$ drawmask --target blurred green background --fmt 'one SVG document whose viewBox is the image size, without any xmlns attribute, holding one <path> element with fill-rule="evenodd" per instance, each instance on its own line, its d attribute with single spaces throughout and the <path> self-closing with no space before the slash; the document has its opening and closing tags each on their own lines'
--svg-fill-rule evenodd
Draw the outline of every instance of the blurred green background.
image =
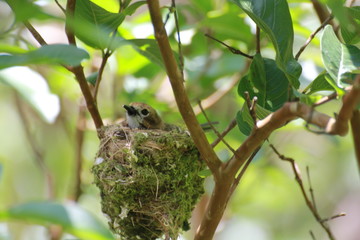
<svg viewBox="0 0 360 240">
<path fill-rule="evenodd" d="M 47 200 L 53 191 L 53 199 L 59 202 L 73 201 L 76 181 L 76 131 L 83 100 L 80 90 L 72 75 L 60 66 L 35 65 L 28 67 L 14 67 L 0 71 L 0 210 L 31 201 Z M 218 130 L 222 132 L 245 103 L 237 94 L 237 83 L 248 66 L 245 58 L 234 54 L 203 35 L 207 33 L 249 54 L 255 54 L 254 24 L 237 6 L 222 0 L 191 0 L 177 2 L 183 54 L 185 59 L 185 83 L 191 101 L 195 106 L 200 99 L 207 106 L 206 98 L 211 104 L 206 111 L 212 121 L 219 121 Z M 309 231 L 313 232 L 317 239 L 328 239 L 306 206 L 289 164 L 277 158 L 266 142 L 250 166 L 234 195 L 218 228 L 215 239 L 219 240 L 226 239 L 266 240 L 311 239 Z M 311 181 L 320 214 L 325 218 L 345 211 L 346 216 L 331 221 L 330 226 L 337 238 L 343 240 L 358 240 L 360 235 L 360 190 L 359 173 L 354 154 L 351 136 L 337 137 L 313 134 L 305 129 L 304 121 L 296 120 L 272 134 L 269 140 L 284 155 L 295 159 L 302 172 L 303 179 L 307 187 L 306 166 L 310 169 Z M 115 122 L 124 117 L 122 105 L 134 101 L 147 103 L 157 108 L 166 122 L 183 124 L 175 104 L 170 86 L 163 69 L 140 54 L 131 46 L 122 46 L 110 58 L 105 70 L 98 98 L 98 104 L 101 115 L 108 124 Z M 106 219 L 101 213 L 99 191 L 92 183 L 93 178 L 90 172 L 99 143 L 91 118 L 87 115 L 84 131 L 84 141 L 82 146 L 81 193 L 77 203 L 92 213 L 106 225 Z M 288 0 L 294 26 L 295 36 L 294 53 L 298 50 L 312 32 L 320 25 L 310 1 Z M 2 46 L 14 45 L 29 49 L 37 45 L 26 29 L 19 23 L 13 24 L 14 17 L 6 3 L 0 0 L 0 42 Z M 66 43 L 62 14 L 53 1 L 36 1 L 48 13 L 61 18 L 43 20 L 35 19 L 32 23 L 49 43 Z M 41 240 L 49 237 L 45 227 L 22 221 L 0 222 L 0 240 Z M 303 69 L 301 80 L 303 89 L 323 70 L 318 34 L 299 59 Z M 152 37 L 153 32 L 146 6 L 142 6 L 134 15 L 126 19 L 119 30 L 123 38 L 145 38 Z M 80 43 L 91 55 L 91 59 L 83 62 L 87 76 L 96 71 L 101 61 L 101 53 Z M 184 235 L 181 239 L 191 239 L 201 216 L 208 196 L 205 196 L 194 213 L 192 230 Z M 236 128 L 225 138 L 234 148 L 238 147 L 246 137 Z M 261 40 L 263 56 L 274 58 L 274 51 L 270 41 L 263 36 Z M 167 26 L 173 48 L 177 52 L 174 18 L 171 14 Z M 332 116 L 340 108 L 340 101 L 334 101 L 318 109 Z M 110 11 L 117 12 L 117 1 L 99 1 L 93 1 Z M 232 154 L 220 143 L 215 150 L 225 162 Z M 207 195 L 211 193 L 213 184 L 210 176 L 206 182 Z M 223 96 L 213 102 L 208 97 L 215 92 Z M 207 133 L 210 143 L 216 138 L 214 133 Z M 43 159 L 47 170 L 39 166 L 39 159 Z M 201 113 L 197 116 L 200 122 L 207 122 Z M 61 239 L 76 239 L 66 233 Z M 170 1 L 162 1 L 163 5 L 170 6 Z M 164 7 L 163 12 L 165 18 L 169 11 Z M 66 1 L 58 1 L 64 6 Z"/>
</svg>

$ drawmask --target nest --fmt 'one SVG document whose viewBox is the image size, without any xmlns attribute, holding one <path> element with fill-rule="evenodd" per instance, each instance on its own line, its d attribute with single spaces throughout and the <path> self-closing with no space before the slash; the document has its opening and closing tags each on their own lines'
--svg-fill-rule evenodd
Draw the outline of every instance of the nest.
<svg viewBox="0 0 360 240">
<path fill-rule="evenodd" d="M 199 159 L 199 153 L 190 136 L 184 131 L 140 130 L 129 129 L 118 125 L 111 125 L 101 129 L 99 135 L 101 140 L 95 163 L 92 169 L 95 183 L 100 190 L 102 210 L 108 217 L 110 228 L 124 240 L 140 239 L 149 240 L 160 238 L 176 239 L 180 231 L 189 229 L 188 220 L 196 203 L 204 191 L 203 186 L 204 179 L 197 174 L 204 168 L 204 164 Z"/>
</svg>

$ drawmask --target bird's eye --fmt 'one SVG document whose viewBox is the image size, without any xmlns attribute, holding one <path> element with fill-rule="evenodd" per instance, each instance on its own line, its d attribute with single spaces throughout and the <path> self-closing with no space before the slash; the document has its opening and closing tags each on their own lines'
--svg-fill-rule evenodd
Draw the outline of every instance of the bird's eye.
<svg viewBox="0 0 360 240">
<path fill-rule="evenodd" d="M 142 111 L 141 109 L 141 114 L 145 116 L 146 116 L 150 113 L 149 112 L 147 109 L 143 109 Z"/>
</svg>

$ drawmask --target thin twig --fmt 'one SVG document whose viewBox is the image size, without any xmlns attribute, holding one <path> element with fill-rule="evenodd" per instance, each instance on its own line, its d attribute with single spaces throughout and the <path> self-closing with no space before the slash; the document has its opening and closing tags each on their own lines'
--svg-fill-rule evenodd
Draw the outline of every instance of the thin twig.
<svg viewBox="0 0 360 240">
<path fill-rule="evenodd" d="M 210 127 L 213 131 L 218 137 L 219 138 L 221 138 L 221 140 L 226 146 L 233 154 L 236 154 L 234 149 L 227 143 L 223 137 L 221 137 L 221 135 L 214 126 L 208 117 L 206 113 L 202 107 L 201 102 L 200 100 L 198 103 L 199 106 L 202 111 L 202 112 Z"/>
<path fill-rule="evenodd" d="M 346 213 L 341 213 L 337 214 L 328 218 L 322 219 L 321 221 L 323 222 L 327 222 L 340 217 L 346 216 Z"/>
<path fill-rule="evenodd" d="M 229 193 L 229 197 L 231 196 L 238 185 L 245 172 L 252 161 L 256 155 L 259 151 L 261 147 L 261 146 L 255 150 L 243 166 L 240 172 L 236 178 L 235 179 L 232 185 Z"/>
<path fill-rule="evenodd" d="M 60 8 L 63 13 L 66 13 L 66 11 L 64 7 L 57 1 L 59 0 L 55 0 L 55 2 L 59 8 Z"/>
<path fill-rule="evenodd" d="M 334 16 L 330 15 L 315 31 L 311 34 L 303 46 L 300 48 L 295 57 L 295 60 L 298 60 L 300 56 L 305 49 L 310 43 L 319 31 L 325 27 L 333 18 L 333 17 Z"/>
<path fill-rule="evenodd" d="M 98 74 L 96 79 L 94 91 L 93 96 L 95 102 L 97 102 L 97 96 L 100 84 L 100 83 L 102 79 L 103 72 L 106 65 L 108 59 L 111 55 L 111 52 L 107 50 L 103 55 L 102 60 L 100 67 L 98 71 Z"/>
<path fill-rule="evenodd" d="M 311 237 L 312 237 L 313 240 L 316 240 L 315 236 L 311 230 L 309 232 Z"/>
<path fill-rule="evenodd" d="M 308 166 L 306 166 L 307 177 L 309 185 L 309 190 L 311 198 L 312 203 L 315 210 L 317 211 L 317 208 L 315 199 L 314 192 L 312 187 L 310 175 L 310 171 Z"/>
<path fill-rule="evenodd" d="M 237 125 L 237 123 L 236 119 L 233 119 L 227 127 L 213 143 L 211 145 L 213 149 L 219 142 L 221 142 L 224 137 Z"/>
<path fill-rule="evenodd" d="M 277 149 L 274 147 L 275 146 L 271 144 L 269 145 L 278 157 L 282 160 L 287 161 L 291 164 L 295 178 L 300 188 L 306 204 L 313 215 L 318 222 L 325 231 L 330 239 L 333 240 L 335 239 L 329 227 L 326 223 L 320 216 L 312 202 L 308 196 L 302 181 L 300 170 L 296 163 L 294 159 L 285 156 L 279 153 Z"/>
<path fill-rule="evenodd" d="M 253 59 L 253 56 L 247 54 L 238 49 L 234 48 L 219 40 L 213 37 L 208 34 L 205 34 L 205 36 L 219 43 L 228 48 L 229 51 L 234 54 L 241 55 L 248 58 Z"/>
<path fill-rule="evenodd" d="M 183 76 L 184 74 L 184 59 L 182 51 L 182 45 L 180 35 L 180 31 L 178 19 L 178 14 L 177 12 L 175 0 L 172 0 L 172 8 L 174 8 L 174 16 L 176 29 L 177 33 L 178 47 L 179 60 L 180 70 L 182 74 Z"/>
<path fill-rule="evenodd" d="M 46 45 L 48 44 L 46 42 L 40 34 L 28 21 L 24 21 L 24 24 L 28 30 L 29 30 L 32 35 L 38 42 L 41 46 Z"/>
</svg>

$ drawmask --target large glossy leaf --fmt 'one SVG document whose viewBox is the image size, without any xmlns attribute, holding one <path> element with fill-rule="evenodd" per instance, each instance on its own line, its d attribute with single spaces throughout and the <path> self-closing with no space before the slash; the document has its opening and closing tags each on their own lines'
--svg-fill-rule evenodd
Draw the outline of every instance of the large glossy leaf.
<svg viewBox="0 0 360 240">
<path fill-rule="evenodd" d="M 26 221 L 32 223 L 45 225 L 52 224 L 57 224 L 62 226 L 65 232 L 71 233 L 80 239 L 93 240 L 113 240 L 114 238 L 108 229 L 98 220 L 88 212 L 83 209 L 78 205 L 74 203 L 61 204 L 52 202 L 34 202 L 30 203 L 27 203 L 13 207 L 7 210 L 0 211 L 0 220 L 17 220 Z"/>
<path fill-rule="evenodd" d="M 340 42 L 334 32 L 331 26 L 329 24 L 325 29 L 321 39 L 321 47 L 322 59 L 326 69 L 332 79 L 331 83 L 334 88 L 340 88 L 344 87 L 349 79 L 351 79 L 351 73 L 359 69 L 360 65 L 360 49 L 352 45 L 346 45 Z"/>
<path fill-rule="evenodd" d="M 236 118 L 237 124 L 240 130 L 244 135 L 249 136 L 254 126 L 254 122 L 250 114 L 248 106 L 245 105 L 247 104 L 244 104 L 242 109 L 238 112 Z M 271 113 L 271 112 L 265 109 L 258 105 L 256 105 L 256 115 L 257 119 L 263 119 Z"/>
<path fill-rule="evenodd" d="M 70 26 L 73 26 L 75 34 L 78 38 L 88 45 L 94 48 L 100 49 L 104 49 L 109 48 L 113 50 L 118 46 L 121 39 L 115 34 L 113 37 L 112 33 L 116 32 L 117 28 L 124 20 L 127 15 L 131 15 L 141 6 L 147 2 L 145 1 L 139 1 L 134 3 L 130 5 L 121 13 L 113 13 L 106 10 L 94 3 L 89 0 L 77 0 L 76 5 L 74 19 L 69 19 Z"/>
<path fill-rule="evenodd" d="M 58 44 L 48 45 L 43 46 L 38 49 L 21 54 L 6 54 L 0 55 L 0 69 L 7 68 L 7 67 L 23 65 L 34 64 L 61 64 L 66 65 L 75 66 L 80 64 L 82 60 L 89 58 L 89 54 L 84 50 L 76 47 L 72 45 Z"/>
<path fill-rule="evenodd" d="M 251 64 L 249 72 L 246 76 L 242 78 L 239 84 L 238 89 L 238 94 L 245 98 L 244 92 L 247 91 L 252 99 L 255 95 L 258 99 L 257 103 L 262 107 L 270 111 L 274 111 L 280 108 L 288 99 L 288 92 L 289 92 L 287 79 L 285 75 L 278 67 L 275 61 L 271 59 L 262 58 L 258 53 L 254 58 Z"/>
<path fill-rule="evenodd" d="M 229 0 L 236 4 L 245 11 L 260 28 L 265 32 L 272 42 L 276 51 L 276 62 L 281 70 L 284 72 L 289 82 L 297 89 L 301 85 L 298 79 L 301 73 L 301 65 L 294 59 L 292 50 L 293 46 L 294 33 L 293 32 L 292 21 L 286 0 Z"/>
</svg>

